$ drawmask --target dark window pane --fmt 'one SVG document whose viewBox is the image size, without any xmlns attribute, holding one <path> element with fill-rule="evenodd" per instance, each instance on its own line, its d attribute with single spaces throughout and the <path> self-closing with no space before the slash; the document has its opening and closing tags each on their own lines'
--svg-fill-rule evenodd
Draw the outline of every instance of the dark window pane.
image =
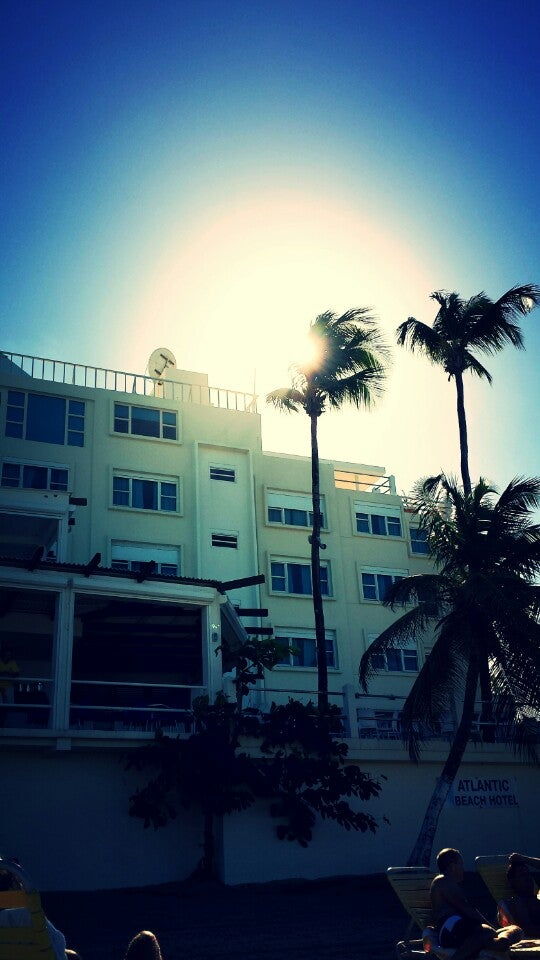
<svg viewBox="0 0 540 960">
<path fill-rule="evenodd" d="M 115 417 L 114 424 L 114 430 L 117 432 L 126 433 L 127 435 L 129 426 L 128 420 L 124 420 L 117 417 Z"/>
<path fill-rule="evenodd" d="M 48 471 L 46 467 L 24 465 L 23 470 L 23 487 L 33 489 L 46 489 L 48 484 Z"/>
<path fill-rule="evenodd" d="M 269 522 L 273 522 L 282 523 L 282 512 L 280 508 L 270 507 L 268 509 L 268 518 Z"/>
<path fill-rule="evenodd" d="M 81 401 L 70 400 L 68 406 L 68 410 L 70 414 L 78 415 L 84 417 L 85 411 L 85 403 Z"/>
<path fill-rule="evenodd" d="M 362 584 L 364 599 L 373 600 L 377 600 L 375 575 L 368 573 L 362 573 Z"/>
<path fill-rule="evenodd" d="M 68 434 L 68 445 L 73 446 L 84 447 L 84 433 L 69 431 Z"/>
<path fill-rule="evenodd" d="M 418 670 L 418 658 L 417 651 L 412 649 L 405 649 L 401 652 L 403 652 L 404 669 L 414 671 Z"/>
<path fill-rule="evenodd" d="M 388 517 L 387 519 L 388 531 L 388 535 L 401 537 L 401 523 L 399 517 Z"/>
<path fill-rule="evenodd" d="M 385 657 L 383 653 L 379 653 L 371 656 L 371 663 L 374 669 L 381 670 L 385 670 Z"/>
<path fill-rule="evenodd" d="M 10 421 L 11 422 L 19 424 L 22 424 L 24 420 L 24 408 L 18 407 L 7 407 L 7 416 Z"/>
<path fill-rule="evenodd" d="M 27 404 L 26 439 L 50 443 L 64 444 L 65 438 L 65 426 L 66 404 L 63 398 L 29 394 Z"/>
<path fill-rule="evenodd" d="M 20 464 L 3 463 L 2 468 L 2 486 L 14 487 L 18 487 L 20 478 Z"/>
<path fill-rule="evenodd" d="M 24 407 L 25 394 L 22 392 L 8 390 L 8 397 L 7 401 L 9 405 L 18 406 Z"/>
<path fill-rule="evenodd" d="M 328 568 L 321 566 L 320 571 L 320 577 L 321 593 L 326 596 L 330 595 L 329 594 L 329 587 Z"/>
<path fill-rule="evenodd" d="M 115 418 L 117 417 L 121 419 L 125 419 L 125 420 L 129 419 L 129 409 L 128 405 L 123 404 L 115 403 Z"/>
<path fill-rule="evenodd" d="M 176 440 L 177 438 L 176 426 L 170 426 L 164 425 L 163 427 L 162 434 L 164 439 Z"/>
<path fill-rule="evenodd" d="M 136 435 L 156 437 L 160 437 L 160 416 L 159 411 L 154 409 L 141 407 L 132 407 L 131 416 L 131 432 Z"/>
<path fill-rule="evenodd" d="M 303 510 L 285 508 L 285 523 L 290 525 L 307 526 L 307 512 Z"/>
<path fill-rule="evenodd" d="M 370 533 L 369 520 L 368 514 L 364 513 L 356 513 L 356 522 L 357 532 Z"/>
<path fill-rule="evenodd" d="M 388 670 L 393 671 L 402 671 L 403 667 L 402 666 L 401 650 L 397 649 L 387 649 L 386 654 L 387 664 Z"/>
<path fill-rule="evenodd" d="M 58 490 L 68 490 L 68 472 L 67 470 L 51 468 L 50 488 Z"/>
<path fill-rule="evenodd" d="M 167 425 L 176 427 L 177 420 L 176 419 L 176 413 L 164 411 L 162 414 L 163 423 Z"/>
<path fill-rule="evenodd" d="M 311 573 L 308 565 L 291 563 L 287 565 L 288 571 L 288 589 L 290 593 L 305 594 L 311 594 Z"/>
<path fill-rule="evenodd" d="M 385 517 L 380 515 L 372 514 L 371 519 L 372 533 L 379 535 L 386 535 L 386 528 Z"/>
<path fill-rule="evenodd" d="M 379 593 L 378 600 L 383 601 L 389 588 L 391 587 L 392 583 L 392 576 L 380 574 L 378 574 L 377 577 L 378 595 Z"/>
<path fill-rule="evenodd" d="M 158 509 L 158 485 L 156 481 L 151 481 L 136 479 L 132 479 L 132 506 L 138 508 L 156 510 Z"/>
</svg>

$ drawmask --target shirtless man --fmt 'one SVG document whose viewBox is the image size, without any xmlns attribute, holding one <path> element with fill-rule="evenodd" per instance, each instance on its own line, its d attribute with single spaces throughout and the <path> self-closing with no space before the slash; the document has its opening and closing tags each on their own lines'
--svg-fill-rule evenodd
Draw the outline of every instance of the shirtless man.
<svg viewBox="0 0 540 960">
<path fill-rule="evenodd" d="M 540 939 L 540 901 L 538 897 L 534 880 L 528 866 L 540 870 L 540 859 L 523 855 L 513 852 L 509 857 L 509 865 L 506 876 L 513 890 L 514 894 L 509 903 L 513 920 L 522 928 L 526 937 L 532 939 Z"/>
<path fill-rule="evenodd" d="M 469 904 L 460 887 L 464 874 L 463 860 L 459 851 L 451 848 L 444 848 L 437 857 L 437 866 L 439 873 L 431 883 L 431 901 L 434 918 L 441 947 L 456 949 L 452 960 L 465 960 L 476 955 L 485 948 L 502 954 L 509 950 L 512 927 L 500 934 L 490 925 L 478 910 Z"/>
</svg>

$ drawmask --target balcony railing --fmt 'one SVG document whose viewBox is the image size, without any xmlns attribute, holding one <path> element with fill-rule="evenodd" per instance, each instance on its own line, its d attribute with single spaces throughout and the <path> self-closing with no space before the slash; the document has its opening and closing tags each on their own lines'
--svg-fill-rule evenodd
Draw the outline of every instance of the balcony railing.
<svg viewBox="0 0 540 960">
<path fill-rule="evenodd" d="M 170 379 L 158 378 L 104 368 L 7 352 L 2 352 L 0 356 L 0 371 L 18 374 L 22 373 L 34 379 L 50 382 L 73 385 L 93 389 L 100 389 L 142 396 L 147 396 L 251 413 L 257 413 L 257 395 L 201 384 L 186 383 Z"/>
<path fill-rule="evenodd" d="M 339 489 L 343 489 L 355 492 L 389 494 L 396 494 L 395 479 L 393 476 L 389 476 L 355 472 L 335 469 L 334 472 L 334 479 L 335 487 Z"/>
</svg>

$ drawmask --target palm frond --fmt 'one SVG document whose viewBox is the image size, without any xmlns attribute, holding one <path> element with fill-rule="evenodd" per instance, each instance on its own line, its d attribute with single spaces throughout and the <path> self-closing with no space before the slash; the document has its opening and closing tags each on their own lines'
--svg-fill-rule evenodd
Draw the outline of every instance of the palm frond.
<svg viewBox="0 0 540 960">
<path fill-rule="evenodd" d="M 431 362 L 439 364 L 443 361 L 444 353 L 444 345 L 439 334 L 432 327 L 410 316 L 406 321 L 399 325 L 397 329 L 397 344 L 405 347 L 413 352 L 417 352 L 427 357 Z"/>
<path fill-rule="evenodd" d="M 266 401 L 281 410 L 288 412 L 296 412 L 304 406 L 305 398 L 303 393 L 299 390 L 293 387 L 283 387 L 272 391 L 267 394 Z"/>
</svg>

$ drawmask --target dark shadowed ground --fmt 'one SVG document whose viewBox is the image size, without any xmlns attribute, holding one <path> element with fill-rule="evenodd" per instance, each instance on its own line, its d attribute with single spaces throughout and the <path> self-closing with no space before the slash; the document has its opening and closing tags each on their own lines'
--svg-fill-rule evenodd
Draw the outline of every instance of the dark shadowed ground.
<svg viewBox="0 0 540 960">
<path fill-rule="evenodd" d="M 226 887 L 216 884 L 180 883 L 129 891 L 78 893 L 43 893 L 42 898 L 45 911 L 53 923 L 65 933 L 69 946 L 80 951 L 84 960 L 122 960 L 128 940 L 140 929 L 151 929 L 160 939 L 164 960 L 226 960 L 245 958 L 276 960 L 393 960 L 395 942 L 403 937 L 408 925 L 408 918 L 384 876 L 337 878 L 318 881 L 294 881 L 267 884 Z M 493 920 L 494 906 L 478 876 L 471 874 L 465 880 L 466 890 L 475 904 Z"/>
</svg>

